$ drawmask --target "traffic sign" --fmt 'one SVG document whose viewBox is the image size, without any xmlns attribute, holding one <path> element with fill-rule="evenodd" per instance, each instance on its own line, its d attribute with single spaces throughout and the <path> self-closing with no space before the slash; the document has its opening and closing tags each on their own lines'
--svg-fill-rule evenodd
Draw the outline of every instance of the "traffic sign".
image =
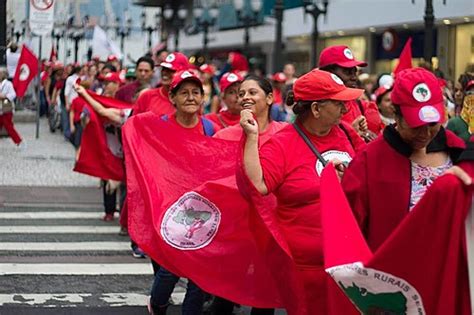
<svg viewBox="0 0 474 315">
<path fill-rule="evenodd" d="M 30 0 L 29 20 L 29 25 L 31 30 L 34 35 L 40 36 L 48 34 L 52 31 L 54 22 L 54 8 L 55 0 Z"/>
</svg>

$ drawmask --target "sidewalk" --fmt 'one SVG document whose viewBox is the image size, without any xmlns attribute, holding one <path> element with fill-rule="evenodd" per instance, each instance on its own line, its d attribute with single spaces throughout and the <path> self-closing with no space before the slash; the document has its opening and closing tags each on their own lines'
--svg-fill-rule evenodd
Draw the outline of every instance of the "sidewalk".
<svg viewBox="0 0 474 315">
<path fill-rule="evenodd" d="M 49 130 L 46 118 L 41 118 L 40 123 L 40 135 L 39 139 L 35 139 L 36 126 L 35 122 L 19 123 L 14 124 L 17 130 L 26 143 L 26 148 L 20 148 L 14 145 L 11 139 L 7 137 L 0 138 L 0 186 L 15 186 L 78 187 L 98 187 L 99 179 L 73 172 L 75 151 L 73 146 L 65 140 L 60 131 L 52 134 Z"/>
</svg>

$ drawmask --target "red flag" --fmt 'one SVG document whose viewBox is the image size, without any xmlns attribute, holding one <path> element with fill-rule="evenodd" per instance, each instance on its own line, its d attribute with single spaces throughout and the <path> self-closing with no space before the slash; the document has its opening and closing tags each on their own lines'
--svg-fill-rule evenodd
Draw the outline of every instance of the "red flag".
<svg viewBox="0 0 474 315">
<path fill-rule="evenodd" d="M 413 68 L 412 67 L 412 51 L 411 47 L 412 39 L 413 38 L 409 37 L 400 55 L 398 64 L 397 65 L 393 71 L 395 77 L 398 72 L 399 72 L 405 69 Z"/>
<path fill-rule="evenodd" d="M 38 73 L 38 60 L 36 56 L 30 51 L 26 45 L 23 45 L 21 53 L 13 80 L 13 84 L 17 97 L 22 97 L 24 96 L 29 84 Z"/>
<path fill-rule="evenodd" d="M 81 143 L 81 148 L 78 160 L 75 165 L 74 171 L 104 179 L 109 179 L 123 181 L 125 178 L 124 171 L 122 145 L 119 140 L 120 134 L 120 129 L 118 129 L 105 119 L 101 117 L 87 104 L 86 106 L 90 119 L 83 131 Z M 127 110 L 131 109 L 133 105 L 112 98 L 98 95 L 89 91 L 91 96 L 105 107 Z"/>
<path fill-rule="evenodd" d="M 389 313 L 394 314 L 470 314 L 470 306 L 464 231 L 464 223 L 472 197 L 472 191 L 461 184 L 458 179 L 451 175 L 441 177 L 430 187 L 423 198 L 376 252 L 372 255 L 359 230 L 333 169 L 327 167 L 322 174 L 321 188 L 325 264 L 326 270 L 362 313 L 367 314 Z"/>
<path fill-rule="evenodd" d="M 273 240 L 256 213 L 252 212 L 245 198 L 240 195 L 235 181 L 236 157 L 239 148 L 237 143 L 190 134 L 181 128 L 168 124 L 152 113 L 147 113 L 131 118 L 124 127 L 123 134 L 125 158 L 127 173 L 127 201 L 129 205 L 129 232 L 132 239 L 158 263 L 177 275 L 190 278 L 204 290 L 242 304 L 260 307 L 280 307 L 298 303 L 298 290 L 294 290 L 295 276 L 290 258 Z"/>
<path fill-rule="evenodd" d="M 54 46 L 54 45 L 53 43 L 51 50 L 49 60 L 50 62 L 54 62 L 57 61 L 57 52 Z"/>
</svg>

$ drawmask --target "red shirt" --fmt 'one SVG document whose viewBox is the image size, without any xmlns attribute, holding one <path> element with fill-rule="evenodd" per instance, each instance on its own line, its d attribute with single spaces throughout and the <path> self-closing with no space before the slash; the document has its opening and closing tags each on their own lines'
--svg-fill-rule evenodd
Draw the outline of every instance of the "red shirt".
<svg viewBox="0 0 474 315">
<path fill-rule="evenodd" d="M 75 123 L 80 121 L 80 116 L 83 110 L 83 107 L 88 103 L 81 97 L 77 97 L 72 101 L 71 105 L 71 109 L 69 110 L 73 111 L 74 115 L 73 121 Z"/>
<path fill-rule="evenodd" d="M 160 116 L 165 115 L 171 115 L 175 113 L 175 109 L 168 96 L 168 92 L 162 87 L 152 89 L 142 92 L 138 98 L 135 103 L 134 111 L 134 115 L 150 111 Z"/>
<path fill-rule="evenodd" d="M 281 90 L 280 89 L 276 89 L 274 88 L 273 90 L 274 104 L 282 105 L 283 102 Z"/>
<path fill-rule="evenodd" d="M 206 118 L 217 124 L 220 128 L 220 129 L 225 128 L 236 125 L 240 122 L 240 114 L 232 114 L 227 111 L 222 111 L 218 113 L 212 113 L 205 115 L 205 119 Z"/>
<path fill-rule="evenodd" d="M 347 109 L 347 113 L 342 117 L 343 120 L 350 124 L 358 117 L 363 114 L 366 118 L 368 126 L 368 129 L 378 135 L 382 130 L 384 126 L 381 120 L 379 111 L 378 110 L 377 105 L 373 102 L 360 101 L 362 106 L 363 112 L 361 112 L 360 107 L 357 101 L 353 100 L 354 101 L 349 101 L 345 103 Z"/>
<path fill-rule="evenodd" d="M 214 136 L 214 138 L 233 141 L 239 141 L 242 136 L 242 127 L 239 125 L 234 125 L 234 126 L 220 130 Z M 288 125 L 287 123 L 281 122 L 271 121 L 267 127 L 265 131 L 264 131 L 259 134 L 259 146 L 261 146 L 271 138 L 274 134 Z"/>
<path fill-rule="evenodd" d="M 133 103 L 134 95 L 135 97 L 136 92 L 140 86 L 140 84 L 138 80 L 137 80 L 133 82 L 125 85 L 120 88 L 117 92 L 115 96 L 116 99 L 129 103 Z"/>
<path fill-rule="evenodd" d="M 278 203 L 276 211 L 282 232 L 286 239 L 295 261 L 299 266 L 323 266 L 322 235 L 320 212 L 320 178 L 317 170 L 321 169 L 322 165 L 292 125 L 288 126 L 273 136 L 260 150 L 260 157 L 265 183 L 270 193 L 274 193 L 277 198 Z M 305 132 L 315 146 L 326 159 L 331 159 L 331 155 L 343 161 L 350 161 L 355 154 L 355 150 L 344 131 L 336 125 L 331 130 L 329 134 L 323 137 L 315 136 Z M 352 128 L 348 131 L 357 150 L 366 146 L 361 139 Z"/>
<path fill-rule="evenodd" d="M 199 117 L 199 121 L 197 125 L 191 128 L 187 128 L 178 123 L 176 119 L 176 115 L 174 114 L 172 115 L 168 115 L 168 119 L 167 121 L 174 125 L 179 127 L 190 132 L 193 132 L 201 135 L 205 135 L 204 131 L 204 127 L 202 123 L 202 119 L 203 118 Z M 214 130 L 218 130 L 219 127 L 213 123 Z"/>
</svg>

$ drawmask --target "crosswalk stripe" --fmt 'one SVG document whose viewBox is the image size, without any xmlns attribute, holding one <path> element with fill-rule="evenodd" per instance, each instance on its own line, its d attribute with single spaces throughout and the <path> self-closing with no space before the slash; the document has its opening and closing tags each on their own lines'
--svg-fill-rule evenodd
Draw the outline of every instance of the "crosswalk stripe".
<svg viewBox="0 0 474 315">
<path fill-rule="evenodd" d="M 20 263 L 0 263 L 0 275 L 143 275 L 154 274 L 150 263 L 110 263 L 104 264 L 82 263 Z"/>
<path fill-rule="evenodd" d="M 64 211 L 51 211 L 46 212 L 0 212 L 0 219 L 81 219 L 100 218 L 103 212 L 86 212 Z"/>
<path fill-rule="evenodd" d="M 59 234 L 63 233 L 72 234 L 82 234 L 117 234 L 120 229 L 116 226 L 0 226 L 0 234 L 16 234 L 20 233 L 29 234 Z"/>
<path fill-rule="evenodd" d="M 0 242 L 0 251 L 92 251 L 96 250 L 101 251 L 115 251 L 130 250 L 130 242 Z"/>
</svg>

